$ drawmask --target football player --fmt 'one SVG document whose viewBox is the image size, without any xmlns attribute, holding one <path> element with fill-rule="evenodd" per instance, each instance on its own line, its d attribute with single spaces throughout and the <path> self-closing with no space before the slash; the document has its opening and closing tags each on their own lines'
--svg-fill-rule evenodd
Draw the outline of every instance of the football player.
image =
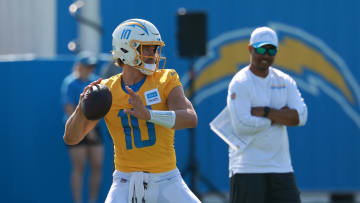
<svg viewBox="0 0 360 203">
<path fill-rule="evenodd" d="M 105 117 L 106 124 L 114 143 L 114 158 L 115 170 L 113 174 L 113 182 L 105 202 L 110 203 L 140 202 L 185 203 L 200 202 L 198 198 L 191 192 L 183 180 L 176 164 L 176 158 L 174 146 L 174 135 L 175 129 L 194 128 L 197 124 L 197 115 L 190 101 L 185 97 L 183 88 L 178 75 L 174 69 L 159 69 L 160 60 L 167 60 L 161 54 L 161 50 L 165 45 L 157 28 L 148 21 L 140 19 L 130 19 L 120 24 L 113 32 L 113 49 L 112 53 L 115 63 L 122 68 L 122 72 L 105 80 L 99 79 L 86 87 L 80 97 L 81 101 L 87 89 L 96 84 L 100 83 L 106 85 L 111 91 L 113 100 L 111 109 Z M 75 144 L 81 141 L 86 134 L 95 126 L 98 121 L 88 121 L 81 111 L 81 102 L 79 102 L 78 106 L 66 123 L 64 139 L 67 144 Z"/>
</svg>

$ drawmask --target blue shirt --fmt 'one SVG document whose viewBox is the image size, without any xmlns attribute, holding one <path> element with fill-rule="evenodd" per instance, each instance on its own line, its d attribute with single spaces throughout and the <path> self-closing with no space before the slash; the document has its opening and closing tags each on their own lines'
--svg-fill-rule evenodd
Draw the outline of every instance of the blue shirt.
<svg viewBox="0 0 360 203">
<path fill-rule="evenodd" d="M 98 76 L 94 74 L 90 74 L 88 78 L 86 80 L 82 80 L 75 75 L 75 74 L 71 73 L 64 79 L 61 88 L 61 102 L 63 107 L 66 105 L 70 104 L 76 107 L 79 101 L 80 94 L 83 92 L 84 88 L 92 82 L 98 79 Z M 68 118 L 68 117 L 64 111 L 64 121 L 65 123 Z"/>
</svg>

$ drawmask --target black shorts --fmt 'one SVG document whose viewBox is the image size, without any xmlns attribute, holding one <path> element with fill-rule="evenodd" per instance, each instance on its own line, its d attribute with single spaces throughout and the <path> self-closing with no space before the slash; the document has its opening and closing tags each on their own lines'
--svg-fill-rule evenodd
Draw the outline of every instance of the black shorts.
<svg viewBox="0 0 360 203">
<path fill-rule="evenodd" d="M 84 138 L 81 142 L 75 145 L 66 145 L 69 147 L 84 146 L 82 145 L 90 146 L 94 146 L 101 145 L 102 143 L 101 131 L 99 126 L 97 126 L 93 129 L 95 130 L 97 135 L 95 139 L 88 139 L 88 138 L 86 135 Z"/>
<path fill-rule="evenodd" d="M 248 174 L 235 174 L 231 177 L 230 182 L 230 203 L 300 203 L 300 193 L 298 188 L 296 184 L 295 177 L 293 173 L 254 173 Z"/>
</svg>

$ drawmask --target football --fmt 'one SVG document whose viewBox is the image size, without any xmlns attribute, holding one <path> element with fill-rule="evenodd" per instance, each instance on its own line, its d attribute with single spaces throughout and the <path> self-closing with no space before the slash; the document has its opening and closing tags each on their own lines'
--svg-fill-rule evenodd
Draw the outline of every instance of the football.
<svg viewBox="0 0 360 203">
<path fill-rule="evenodd" d="M 87 90 L 82 101 L 81 106 L 82 111 L 88 120 L 98 120 L 104 117 L 109 111 L 111 107 L 112 103 L 112 95 L 110 90 L 107 86 L 100 84 L 98 84 L 91 87 L 91 88 Z"/>
</svg>

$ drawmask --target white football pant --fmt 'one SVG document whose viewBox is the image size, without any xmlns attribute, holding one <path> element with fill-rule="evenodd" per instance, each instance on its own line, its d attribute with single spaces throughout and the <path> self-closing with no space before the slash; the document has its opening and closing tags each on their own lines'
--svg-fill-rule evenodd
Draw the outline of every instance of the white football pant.
<svg viewBox="0 0 360 203">
<path fill-rule="evenodd" d="M 104 203 L 142 203 L 144 198 L 145 203 L 200 203 L 200 201 L 190 190 L 182 178 L 180 173 L 177 168 L 171 171 L 163 173 L 145 173 L 141 172 L 129 173 L 125 173 L 115 170 L 113 174 L 113 182 L 106 199 Z M 138 201 L 133 201 L 136 199 Z"/>
</svg>

